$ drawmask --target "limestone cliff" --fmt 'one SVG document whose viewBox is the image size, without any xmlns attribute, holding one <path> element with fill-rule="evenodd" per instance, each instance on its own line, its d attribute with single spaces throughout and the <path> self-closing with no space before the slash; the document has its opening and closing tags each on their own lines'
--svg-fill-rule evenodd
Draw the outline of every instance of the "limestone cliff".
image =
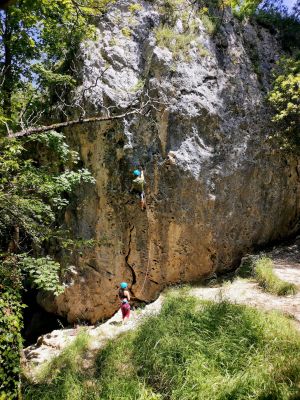
<svg viewBox="0 0 300 400">
<path fill-rule="evenodd" d="M 121 121 L 81 126 L 68 132 L 70 140 L 96 178 L 95 187 L 82 187 L 77 206 L 66 213 L 66 222 L 79 237 L 99 240 L 99 245 L 93 249 L 87 249 L 74 260 L 77 269 L 70 278 L 66 292 L 55 300 L 39 295 L 39 301 L 46 309 L 67 317 L 69 321 L 84 319 L 92 322 L 111 315 L 118 307 L 116 292 L 120 281 L 128 281 L 133 294 L 139 300 L 149 301 L 155 298 L 163 287 L 173 283 L 196 281 L 235 266 L 241 256 L 252 248 L 286 236 L 297 230 L 299 213 L 299 167 L 297 159 L 283 154 L 268 142 L 270 114 L 264 101 L 269 87 L 271 70 L 280 53 L 279 43 L 265 28 L 236 20 L 227 12 L 218 33 L 210 34 L 200 18 L 194 15 L 192 20 L 198 31 L 183 48 L 175 50 L 158 42 L 157 31 L 164 17 L 152 1 L 139 2 L 140 7 L 132 7 L 133 2 L 121 0 L 98 22 L 97 39 L 83 44 L 80 55 L 82 66 L 82 85 L 77 92 L 77 99 L 84 99 L 83 107 L 93 113 L 114 106 L 120 113 L 147 92 L 152 100 L 152 106 L 146 115 L 132 115 Z M 129 193 L 134 166 L 137 161 L 145 166 L 147 209 L 144 213 L 139 208 L 138 199 Z M 173 28 L 177 35 L 185 34 L 180 17 Z"/>
</svg>

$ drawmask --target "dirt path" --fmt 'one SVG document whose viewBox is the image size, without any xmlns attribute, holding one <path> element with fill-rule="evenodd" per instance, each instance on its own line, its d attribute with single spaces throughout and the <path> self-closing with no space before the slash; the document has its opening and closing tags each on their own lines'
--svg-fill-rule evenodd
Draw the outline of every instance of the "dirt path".
<svg viewBox="0 0 300 400">
<path fill-rule="evenodd" d="M 266 310 L 278 310 L 293 317 L 299 330 L 300 330 L 300 293 L 295 294 L 297 295 L 281 297 L 271 295 L 264 292 L 260 289 L 257 283 L 246 280 L 238 279 L 229 284 L 223 285 L 222 287 L 210 288 L 196 288 L 191 290 L 191 294 L 200 298 L 208 300 L 218 301 L 220 298 L 227 299 L 231 302 L 257 307 Z"/>
<path fill-rule="evenodd" d="M 298 286 L 299 291 L 296 295 L 284 296 L 278 296 L 269 294 L 263 291 L 256 282 L 250 280 L 240 279 L 236 279 L 232 282 L 227 282 L 221 286 L 212 288 L 202 287 L 192 289 L 191 294 L 200 298 L 210 300 L 217 301 L 220 297 L 228 299 L 229 301 L 241 304 L 245 304 L 267 310 L 278 310 L 294 318 L 296 326 L 300 331 L 300 239 L 292 244 L 275 248 L 265 254 L 272 259 L 274 264 L 274 272 L 283 280 L 293 283 Z"/>
<path fill-rule="evenodd" d="M 266 310 L 277 310 L 285 313 L 294 318 L 296 327 L 300 330 L 300 241 L 291 245 L 277 248 L 266 254 L 274 260 L 274 271 L 280 278 L 296 284 L 299 288 L 299 292 L 295 295 L 280 297 L 266 293 L 261 290 L 256 282 L 239 278 L 232 281 L 226 282 L 216 287 L 200 287 L 191 289 L 189 294 L 204 299 L 217 301 L 221 298 L 225 298 L 232 302 L 249 305 Z M 91 353 L 91 357 L 99 348 L 103 347 L 108 340 L 116 337 L 126 331 L 134 329 L 145 317 L 159 313 L 163 302 L 164 295 L 162 293 L 156 301 L 146 306 L 143 310 L 139 310 L 132 312 L 131 320 L 126 325 L 122 325 L 121 316 L 120 312 L 104 323 L 98 326 L 85 326 L 80 329 L 68 329 L 56 330 L 39 338 L 36 344 L 28 347 L 23 352 L 23 366 L 28 375 L 33 377 L 38 369 L 44 362 L 49 360 L 60 353 L 65 347 L 73 341 L 81 330 L 85 330 L 92 338 L 90 347 Z"/>
<path fill-rule="evenodd" d="M 116 337 L 125 332 L 133 329 L 146 317 L 159 313 L 163 302 L 164 295 L 162 293 L 157 300 L 147 306 L 143 309 L 131 312 L 131 319 L 126 324 L 122 325 L 122 320 L 121 311 L 117 312 L 114 316 L 104 323 L 98 326 L 81 326 L 76 329 L 62 329 L 53 331 L 40 337 L 36 344 L 29 346 L 23 350 L 22 361 L 23 373 L 29 378 L 34 379 L 41 365 L 50 360 L 54 357 L 60 354 L 61 351 L 74 341 L 77 335 L 81 332 L 86 332 L 91 338 L 90 349 L 91 353 L 87 360 L 87 369 L 93 356 L 97 350 L 105 345 L 107 341 Z"/>
</svg>

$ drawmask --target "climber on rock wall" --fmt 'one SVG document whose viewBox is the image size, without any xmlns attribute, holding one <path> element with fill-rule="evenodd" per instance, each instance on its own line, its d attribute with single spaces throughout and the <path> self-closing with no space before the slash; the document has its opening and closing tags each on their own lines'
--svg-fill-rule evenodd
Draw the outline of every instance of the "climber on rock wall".
<svg viewBox="0 0 300 400">
<path fill-rule="evenodd" d="M 122 282 L 120 285 L 120 287 L 118 295 L 121 302 L 121 308 L 123 323 L 125 323 L 129 320 L 130 314 L 130 308 L 131 310 L 130 303 L 130 294 L 128 289 L 128 285 L 126 282 Z"/>
<path fill-rule="evenodd" d="M 130 191 L 132 193 L 138 193 L 141 199 L 140 205 L 142 210 L 146 209 L 145 195 L 144 190 L 145 180 L 144 176 L 144 172 L 142 168 L 138 168 L 133 171 L 133 175 L 135 176 L 135 179 L 133 179 L 132 184 Z"/>
</svg>

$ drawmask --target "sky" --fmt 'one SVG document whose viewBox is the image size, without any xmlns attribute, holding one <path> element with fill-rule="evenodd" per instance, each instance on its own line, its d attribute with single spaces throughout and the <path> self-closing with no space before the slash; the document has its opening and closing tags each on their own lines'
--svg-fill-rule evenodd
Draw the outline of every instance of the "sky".
<svg viewBox="0 0 300 400">
<path fill-rule="evenodd" d="M 283 4 L 288 7 L 288 8 L 290 11 L 296 2 L 296 0 L 283 0 Z"/>
</svg>

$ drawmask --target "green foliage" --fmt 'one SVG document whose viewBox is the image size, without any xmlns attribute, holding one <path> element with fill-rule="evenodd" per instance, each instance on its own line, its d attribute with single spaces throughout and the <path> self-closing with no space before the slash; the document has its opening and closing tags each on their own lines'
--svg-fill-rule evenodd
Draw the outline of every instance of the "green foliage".
<svg viewBox="0 0 300 400">
<path fill-rule="evenodd" d="M 277 277 L 273 270 L 273 263 L 271 259 L 267 257 L 260 257 L 255 263 L 254 271 L 255 277 L 262 288 L 268 292 L 275 294 L 279 296 L 292 295 L 296 293 L 297 289 L 296 285 L 288 282 L 286 282 Z"/>
<path fill-rule="evenodd" d="M 42 382 L 47 381 L 51 379 L 55 379 L 63 368 L 67 367 L 71 371 L 76 372 L 80 369 L 84 354 L 87 352 L 90 342 L 90 337 L 83 331 L 77 335 L 75 340 L 72 344 L 62 351 L 60 355 L 52 360 L 44 366 L 40 372 L 39 378 Z"/>
<path fill-rule="evenodd" d="M 25 257 L 21 259 L 21 266 L 24 271 L 27 272 L 31 283 L 31 287 L 35 287 L 42 290 L 50 292 L 57 296 L 64 292 L 64 287 L 60 284 L 59 280 L 60 264 L 51 259 L 49 256 L 40 258 Z"/>
<path fill-rule="evenodd" d="M 254 277 L 254 273 L 255 263 L 260 259 L 260 255 L 248 255 L 244 257 L 243 257 L 239 266 L 236 271 L 236 275 L 239 277 L 243 278 L 247 278 Z"/>
<path fill-rule="evenodd" d="M 201 19 L 204 27 L 208 33 L 208 34 L 212 35 L 216 32 L 217 26 L 216 21 L 211 18 L 208 14 L 204 13 L 202 14 L 201 15 Z"/>
<path fill-rule="evenodd" d="M 84 169 L 77 170 L 63 169 L 63 165 L 76 166 L 78 154 L 70 149 L 64 140 L 64 135 L 52 131 L 48 135 L 44 134 L 21 141 L 4 138 L 0 139 L 1 146 L 0 155 L 0 242 L 3 255 L 3 265 L 5 266 L 11 258 L 10 253 L 35 252 L 35 257 L 16 257 L 14 263 L 19 263 L 19 267 L 28 274 L 31 281 L 36 287 L 59 294 L 62 290 L 58 278 L 59 265 L 48 257 L 39 258 L 38 254 L 41 247 L 54 236 L 58 241 L 60 226 L 56 219 L 57 213 L 70 202 L 68 196 L 80 183 L 95 182 L 89 172 Z M 46 165 L 39 159 L 28 158 L 30 146 L 39 146 L 39 153 L 43 155 Z M 51 164 L 48 164 L 48 158 L 51 154 Z M 2 270 L 2 276 L 6 275 Z"/>
<path fill-rule="evenodd" d="M 129 7 L 129 11 L 134 14 L 135 13 L 143 9 L 142 5 L 141 5 L 138 3 L 133 3 L 135 4 L 131 4 Z"/>
<path fill-rule="evenodd" d="M 20 295 L 24 281 L 36 288 L 51 292 L 57 295 L 63 292 L 63 287 L 60 283 L 60 265 L 49 256 L 40 257 L 41 253 L 45 255 L 45 249 L 53 238 L 59 244 L 61 224 L 57 218 L 58 213 L 70 202 L 70 195 L 79 184 L 94 181 L 89 172 L 83 169 L 75 170 L 79 155 L 70 149 L 61 133 L 51 132 L 47 134 L 34 136 L 20 140 L 5 138 L 0 138 L 0 283 L 0 288 L 2 301 L 8 301 L 7 297 L 12 301 L 4 308 L 0 307 L 5 324 L 1 320 L 0 342 L 1 350 L 8 348 L 1 353 L 1 364 L 4 368 L 0 373 L 1 382 L 3 376 L 3 383 L 0 390 L 6 392 L 7 399 L 14 399 L 17 388 L 19 368 L 19 356 L 21 317 L 20 312 L 21 308 Z M 16 341 L 9 342 L 12 332 Z M 63 241 L 68 238 L 64 234 Z M 7 350 L 11 343 L 11 351 Z"/>
<path fill-rule="evenodd" d="M 209 53 L 202 43 L 199 43 L 198 39 L 199 27 L 196 19 L 198 15 L 198 7 L 196 7 L 187 0 L 180 0 L 172 1 L 164 0 L 160 5 L 160 11 L 163 15 L 163 23 L 154 30 L 158 46 L 168 48 L 172 53 L 174 58 L 177 59 L 183 58 L 188 61 L 189 57 L 189 52 L 193 44 L 193 46 L 198 48 L 200 56 L 207 56 Z M 176 26 L 177 21 L 182 22 L 182 30 L 179 31 Z"/>
<path fill-rule="evenodd" d="M 137 331 L 126 334 L 108 344 L 99 354 L 96 361 L 96 371 L 84 374 L 80 366 L 74 368 L 62 363 L 50 368 L 45 376 L 51 377 L 53 381 L 46 380 L 42 383 L 30 386 L 25 391 L 25 399 L 55 400 L 66 399 L 79 400 L 83 399 L 114 400 L 118 399 L 131 400 L 160 400 L 164 399 L 179 400 L 207 400 L 234 399 L 245 400 L 256 399 L 291 400 L 299 397 L 300 368 L 299 364 L 300 348 L 300 337 L 290 321 L 279 314 L 273 313 L 266 314 L 252 308 L 232 304 L 222 301 L 220 303 L 200 302 L 177 292 L 168 298 L 163 307 L 161 314 L 147 319 Z M 73 379 L 66 378 L 72 372 Z"/>
<path fill-rule="evenodd" d="M 0 95 L 0 121 L 9 123 L 11 129 L 32 125 L 42 117 L 52 117 L 58 102 L 67 97 L 71 88 L 78 83 L 78 74 L 76 70 L 75 56 L 80 44 L 84 39 L 95 37 L 95 28 L 92 22 L 98 16 L 102 15 L 108 5 L 114 2 L 114 0 L 82 0 L 78 2 L 71 0 L 19 0 L 5 11 L 0 11 L 0 78 L 1 82 Z M 22 93 L 23 100 L 21 106 L 16 93 Z"/>
<path fill-rule="evenodd" d="M 39 74 L 39 78 L 41 82 L 42 82 L 44 86 L 51 84 L 61 84 L 71 87 L 75 86 L 76 82 L 74 78 L 69 75 L 65 74 L 55 73 L 53 71 L 45 69 L 44 65 L 39 64 L 35 64 L 32 69 L 35 73 Z"/>
<path fill-rule="evenodd" d="M 263 255 L 250 255 L 243 258 L 239 267 L 236 272 L 239 277 L 246 278 L 252 278 L 256 279 L 261 287 L 267 292 L 281 296 L 288 295 L 294 295 L 297 291 L 297 287 L 293 284 L 282 280 L 274 273 L 273 268 L 273 262 L 270 258 Z"/>
<path fill-rule="evenodd" d="M 135 342 L 135 362 L 143 367 L 139 372 L 144 379 L 166 398 L 178 399 L 187 398 L 192 400 L 230 398 L 246 399 L 255 398 L 291 398 L 300 389 L 296 387 L 300 372 L 297 359 L 290 346 L 290 340 L 295 341 L 295 353 L 300 354 L 300 345 L 299 336 L 294 330 L 291 335 L 289 323 L 275 314 L 265 315 L 253 309 L 222 302 L 218 304 L 210 303 L 198 304 L 194 298 L 179 299 L 173 296 L 165 305 L 161 315 L 150 320 L 143 326 Z M 291 385 L 288 378 L 293 378 Z M 290 369 L 285 366 L 288 361 Z M 151 329 L 155 325 L 155 330 Z"/>
<path fill-rule="evenodd" d="M 283 4 L 282 0 L 264 0 L 259 8 L 255 11 L 255 20 L 259 22 L 263 26 L 268 29 L 271 33 L 276 34 L 281 41 L 282 46 L 285 51 L 291 52 L 299 50 L 300 36 L 300 23 L 299 16 L 295 7 L 293 11 L 289 13 L 287 8 Z"/>
<path fill-rule="evenodd" d="M 268 29 L 271 33 L 276 35 L 281 41 L 282 46 L 285 51 L 292 52 L 299 49 L 300 37 L 300 29 L 299 12 L 296 6 L 294 8 L 292 12 L 289 12 L 282 0 L 228 0 L 227 4 L 230 5 L 233 10 L 234 15 L 240 19 L 247 18 L 251 18 L 258 22 L 261 25 Z"/>
<path fill-rule="evenodd" d="M 1 284 L 0 289 L 0 399 L 13 400 L 18 398 L 19 386 L 19 375 L 20 369 L 19 360 L 22 342 L 20 331 L 22 327 L 22 317 L 21 313 L 22 307 L 18 293 L 12 290 L 9 290 Z"/>
<path fill-rule="evenodd" d="M 76 53 L 82 40 L 94 37 L 95 31 L 92 21 L 95 17 L 101 15 L 113 0 L 82 0 L 78 2 L 71 0 L 19 0 L 6 10 L 0 10 L 0 208 L 0 281 L 1 299 L 6 302 L 5 293 L 10 293 L 12 301 L 4 310 L 10 310 L 15 317 L 8 320 L 6 311 L 4 328 L 1 319 L 0 345 L 5 347 L 11 331 L 15 333 L 15 341 L 11 346 L 14 358 L 9 351 L 1 352 L 1 371 L 0 398 L 16 398 L 16 382 L 18 382 L 19 362 L 20 314 L 20 295 L 24 281 L 39 289 L 50 291 L 57 295 L 64 289 L 60 284 L 60 265 L 46 253 L 54 244 L 58 245 L 62 234 L 62 228 L 58 216 L 69 203 L 75 188 L 84 183 L 94 181 L 88 171 L 77 167 L 79 155 L 70 149 L 61 133 L 52 132 L 18 140 L 6 138 L 7 128 L 14 130 L 42 123 L 60 117 L 60 112 L 65 108 L 65 101 L 71 90 L 78 82 L 76 70 Z M 11 374 L 9 380 L 5 374 L 8 370 Z M 16 327 L 15 331 L 9 326 L 10 322 Z"/>
<path fill-rule="evenodd" d="M 264 0 L 231 0 L 230 2 L 234 13 L 237 17 L 242 18 L 252 16 L 256 11 L 258 7 L 262 2 Z"/>
<path fill-rule="evenodd" d="M 300 105 L 299 101 L 300 95 L 300 60 L 291 58 L 284 57 L 280 59 L 274 72 L 274 76 L 273 87 L 268 96 L 268 99 L 275 112 L 275 116 L 273 117 L 274 127 L 274 133 L 270 138 L 277 140 L 282 148 L 288 150 L 299 150 L 300 140 Z"/>
<path fill-rule="evenodd" d="M 122 31 L 122 33 L 125 37 L 130 38 L 132 35 L 132 30 L 128 27 L 123 27 L 121 31 Z"/>
<path fill-rule="evenodd" d="M 69 201 L 66 195 L 72 192 L 76 186 L 82 182 L 94 182 L 89 172 L 84 169 L 73 171 L 68 169 L 61 171 L 62 166 L 68 162 L 69 166 L 76 166 L 78 155 L 69 149 L 62 134 L 52 132 L 47 135 L 39 135 L 22 141 L 4 138 L 0 139 L 0 239 L 4 245 L 9 237 L 9 232 L 17 226 L 20 231 L 21 238 L 25 237 L 38 245 L 49 236 L 54 227 L 55 217 L 55 212 L 66 206 Z M 35 145 L 39 145 L 39 153 L 43 154 L 46 162 L 51 153 L 52 157 L 51 165 L 43 165 L 39 159 L 28 158 L 29 154 L 28 145 L 33 146 L 33 140 Z"/>
<path fill-rule="evenodd" d="M 191 41 L 195 40 L 196 36 L 193 32 L 183 34 L 181 33 L 176 33 L 172 27 L 166 26 L 161 26 L 156 29 L 155 32 L 156 37 L 158 46 L 162 47 L 166 47 L 172 52 L 175 57 L 177 57 L 182 54 L 189 50 L 189 46 Z"/>
</svg>

